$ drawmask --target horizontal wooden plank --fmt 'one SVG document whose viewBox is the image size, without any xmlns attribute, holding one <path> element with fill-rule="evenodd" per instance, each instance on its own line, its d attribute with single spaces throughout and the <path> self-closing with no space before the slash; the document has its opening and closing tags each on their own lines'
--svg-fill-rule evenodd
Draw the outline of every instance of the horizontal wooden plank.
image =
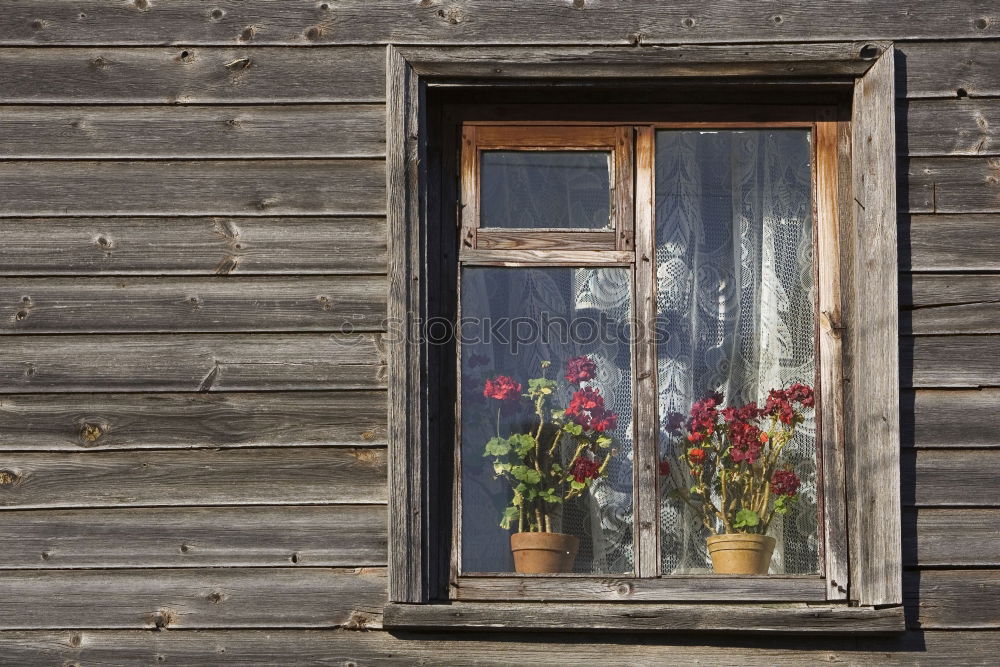
<svg viewBox="0 0 1000 667">
<path fill-rule="evenodd" d="M 380 104 L 335 104 L 296 106 L 278 105 L 258 106 L 0 106 L 0 158 L 175 158 L 326 157 L 383 157 L 385 152 L 385 107 Z"/>
<path fill-rule="evenodd" d="M 904 450 L 901 456 L 901 487 L 903 506 L 936 507 L 960 506 L 977 507 L 1000 507 L 1000 486 L 996 481 L 1000 471 L 1000 451 L 992 449 L 934 449 L 930 450 Z"/>
<path fill-rule="evenodd" d="M 1000 386 L 1000 336 L 963 336 L 932 336 L 902 337 L 900 352 L 900 380 L 903 387 L 955 387 L 959 388 Z"/>
<path fill-rule="evenodd" d="M 0 278 L 0 334 L 55 333 L 137 333 L 160 332 L 377 331 L 386 329 L 387 280 L 383 276 L 280 277 L 148 278 Z"/>
<path fill-rule="evenodd" d="M 908 509 L 903 511 L 903 556 L 905 565 L 925 567 L 1000 567 L 1000 509 L 935 509 Z"/>
<path fill-rule="evenodd" d="M 497 629 L 531 631 L 558 629 L 567 631 L 696 632 L 815 633 L 848 632 L 855 634 L 873 634 L 902 631 L 903 627 L 903 611 L 900 607 L 880 609 L 830 604 L 776 604 L 766 605 L 744 604 L 695 605 L 687 604 L 589 604 L 588 603 L 553 602 L 456 602 L 446 605 L 387 604 L 384 613 L 384 626 L 396 629 L 414 629 L 437 628 L 493 630 Z"/>
<path fill-rule="evenodd" d="M 386 396 L 384 391 L 310 391 L 306 392 L 138 394 L 42 394 L 0 395 L 0 441 L 7 450 L 78 451 L 82 448 L 118 449 L 359 445 L 382 445 L 386 443 Z"/>
<path fill-rule="evenodd" d="M 916 215 L 902 217 L 899 232 L 899 262 L 901 270 L 924 271 L 1000 271 L 1000 249 L 996 244 L 983 242 L 1000 234 L 1000 215 Z"/>
<path fill-rule="evenodd" d="M 385 448 L 240 449 L 215 450 L 58 453 L 11 452 L 0 450 L 0 507 L 9 509 L 143 506 L 349 503 L 364 504 L 386 502 Z"/>
<path fill-rule="evenodd" d="M 314 214 L 325 215 L 379 215 L 385 211 L 385 163 L 379 159 L 346 160 L 178 161 L 28 161 L 0 162 L 0 189 L 5 193 L 0 202 L 0 216 L 43 215 L 274 215 Z"/>
<path fill-rule="evenodd" d="M 907 178 L 909 213 L 990 213 L 1000 211 L 1000 158 L 986 157 L 942 157 L 938 158 L 914 158 L 909 160 L 907 175 L 899 174 L 900 178 Z"/>
<path fill-rule="evenodd" d="M 680 576 L 657 579 L 616 578 L 612 574 L 593 577 L 575 577 L 571 579 L 555 577 L 465 576 L 450 585 L 451 599 L 465 601 L 503 601 L 507 600 L 553 602 L 591 601 L 622 602 L 707 602 L 766 602 L 770 601 L 823 602 L 827 600 L 827 581 L 823 576 L 725 577 L 710 576 L 694 577 Z"/>
<path fill-rule="evenodd" d="M 918 335 L 939 334 L 983 334 L 1000 332 L 1000 275 L 994 274 L 976 275 L 919 274 L 901 277 L 899 284 L 901 309 L 899 326 L 901 333 Z"/>
<path fill-rule="evenodd" d="M 900 104 L 897 110 L 897 118 L 905 119 L 905 125 L 899 128 L 900 132 L 897 138 L 897 154 L 915 157 L 956 155 L 1000 155 L 1000 99 L 957 98 L 948 100 L 912 100 Z"/>
<path fill-rule="evenodd" d="M 302 566 L 345 567 L 386 565 L 386 509 L 378 505 L 286 506 L 274 507 L 149 508 L 28 511 L 4 511 L 0 525 L 0 568 L 23 569 L 169 567 L 227 567 Z"/>
<path fill-rule="evenodd" d="M 11 0 L 0 36 L 4 44 L 231 44 L 235 42 L 304 45 L 328 43 L 522 43 L 657 43 L 800 41 L 816 40 L 997 37 L 998 32 L 987 0 L 929 4 L 917 13 L 889 0 L 832 6 L 818 0 L 809 0 L 779 8 L 726 0 L 710 6 L 690 0 L 650 5 L 639 0 L 621 0 L 612 4 L 591 0 L 574 3 L 519 3 L 512 0 L 457 0 L 447 5 L 411 3 L 401 5 L 391 0 L 341 0 L 329 3 L 255 2 L 253 8 L 232 0 L 219 0 L 210 7 L 195 0 L 173 0 L 168 3 L 110 4 L 94 0 L 82 0 L 68 6 L 55 0 Z"/>
<path fill-rule="evenodd" d="M 930 41 L 910 43 L 902 42 L 895 44 L 897 55 L 896 97 L 923 98 L 987 97 L 1000 95 L 1000 81 L 994 74 L 1000 66 L 1000 52 L 994 41 Z M 986 14 L 965 20 L 971 23 L 977 20 L 992 25 L 994 30 L 1000 28 L 996 20 L 986 19 Z"/>
<path fill-rule="evenodd" d="M 5 339 L 3 355 L 0 359 L 0 393 L 48 392 L 183 391 L 220 391 L 356 389 L 385 387 L 385 360 L 381 334 L 254 334 L 234 335 L 212 334 L 180 334 L 165 336 L 151 334 L 109 336 L 93 335 L 41 336 L 12 336 Z"/>
<path fill-rule="evenodd" d="M 901 413 L 900 417 L 902 445 L 922 448 L 939 447 L 977 448 L 982 447 L 1000 447 L 1000 389 L 991 388 L 975 390 L 940 390 L 926 389 L 901 392 Z"/>
<path fill-rule="evenodd" d="M 0 571 L 0 623 L 5 629 L 54 628 L 64 627 L 154 629 L 260 627 L 379 627 L 379 612 L 385 596 L 385 569 L 266 568 L 117 570 Z"/>
<path fill-rule="evenodd" d="M 565 666 L 569 655 L 573 663 L 606 665 L 614 667 L 652 667 L 668 664 L 693 664 L 797 667 L 822 661 L 848 665 L 982 664 L 985 657 L 1000 653 L 1000 633 L 988 631 L 914 631 L 888 637 L 841 636 L 800 638 L 756 637 L 745 633 L 724 637 L 693 637 L 666 633 L 659 635 L 535 633 L 529 636 L 489 631 L 461 637 L 445 628 L 417 633 L 359 632 L 348 630 L 174 630 L 167 632 L 120 630 L 7 631 L 0 634 L 0 652 L 13 664 L 172 664 L 195 665 L 303 664 L 356 665 L 433 665 L 442 667 L 497 664 Z"/>
<path fill-rule="evenodd" d="M 908 626 L 913 628 L 936 629 L 1000 629 L 1000 570 L 923 570 L 925 571 L 904 573 L 904 601 L 908 609 Z"/>
<path fill-rule="evenodd" d="M 35 49 L 0 48 L 0 70 L 6 74 L 0 82 L 0 99 L 6 104 L 101 103 L 158 104 L 265 102 L 385 102 L 384 47 L 326 47 L 319 49 L 290 50 L 279 48 L 222 48 L 181 46 L 148 48 L 57 48 Z"/>
<path fill-rule="evenodd" d="M 122 218 L 0 218 L 0 275 L 120 275 L 173 274 L 177 275 L 385 273 L 387 263 L 385 218 L 340 218 L 318 217 L 288 218 L 146 218 L 126 217 Z"/>
</svg>

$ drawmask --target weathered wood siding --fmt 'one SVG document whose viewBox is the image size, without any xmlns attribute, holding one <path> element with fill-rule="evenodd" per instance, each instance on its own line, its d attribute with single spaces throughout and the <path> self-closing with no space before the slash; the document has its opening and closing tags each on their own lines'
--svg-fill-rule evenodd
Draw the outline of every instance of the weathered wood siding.
<svg viewBox="0 0 1000 667">
<path fill-rule="evenodd" d="M 477 663 L 540 661 L 639 665 L 672 662 L 796 664 L 820 659 L 856 663 L 991 662 L 1000 648 L 1000 278 L 1000 21 L 993 0 L 846 3 L 563 0 L 535 3 L 488 0 L 264 0 L 260 2 L 181 0 L 13 0 L 4 4 L 0 30 L 0 654 L 4 663 Z M 895 39 L 897 55 L 902 465 L 905 580 L 909 633 L 892 639 L 780 639 L 538 635 L 526 637 L 358 632 L 378 628 L 386 581 L 386 385 L 383 337 L 386 304 L 385 173 L 385 44 L 669 45 Z"/>
</svg>

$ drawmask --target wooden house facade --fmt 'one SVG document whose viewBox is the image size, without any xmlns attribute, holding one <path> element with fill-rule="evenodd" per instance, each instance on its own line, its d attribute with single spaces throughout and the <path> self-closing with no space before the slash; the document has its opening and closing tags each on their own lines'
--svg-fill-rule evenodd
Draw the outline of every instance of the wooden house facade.
<svg viewBox="0 0 1000 667">
<path fill-rule="evenodd" d="M 1000 651 L 1000 122 L 1000 10 L 994 1 L 718 2 L 415 0 L 11 0 L 0 15 L 0 581 L 0 662 L 7 664 L 801 664 L 806 662 L 989 664 Z M 423 424 L 406 412 L 420 362 L 402 356 L 391 327 L 416 301 L 452 298 L 420 291 L 430 246 L 403 247 L 411 226 L 455 208 L 446 186 L 459 160 L 427 117 L 443 118 L 455 108 L 495 109 L 516 101 L 519 114 L 552 120 L 555 110 L 630 121 L 647 105 L 795 105 L 819 101 L 850 114 L 858 89 L 850 86 L 881 57 L 890 71 L 893 116 L 880 173 L 894 173 L 895 232 L 860 239 L 857 250 L 895 246 L 897 301 L 858 296 L 858 318 L 877 310 L 899 328 L 891 418 L 874 426 L 900 439 L 881 478 L 899 495 L 888 523 L 857 521 L 898 545 L 901 571 L 879 572 L 902 596 L 871 597 L 871 613 L 899 607 L 899 624 L 826 626 L 804 603 L 792 618 L 759 613 L 743 627 L 731 607 L 672 605 L 669 618 L 693 609 L 690 619 L 651 621 L 621 600 L 617 620 L 572 621 L 511 619 L 501 609 L 476 611 L 478 621 L 410 618 L 400 603 L 417 602 L 442 554 L 413 536 L 442 507 L 433 498 L 435 468 L 404 445 Z M 861 367 L 848 381 L 859 407 L 871 380 Z M 871 214 L 872 202 L 856 196 L 859 217 Z M 429 172 L 440 188 L 417 186 Z"/>
</svg>

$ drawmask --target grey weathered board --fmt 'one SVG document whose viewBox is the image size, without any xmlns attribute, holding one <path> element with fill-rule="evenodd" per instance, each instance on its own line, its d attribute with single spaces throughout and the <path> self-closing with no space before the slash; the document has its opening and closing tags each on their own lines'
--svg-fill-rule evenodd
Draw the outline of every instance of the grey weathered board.
<svg viewBox="0 0 1000 667">
<path fill-rule="evenodd" d="M 321 157 L 383 157 L 385 151 L 384 104 L 332 104 L 328 105 L 206 106 L 0 106 L 0 158 L 174 158 Z"/>
<path fill-rule="evenodd" d="M 903 387 L 932 387 L 936 388 L 953 387 L 977 387 L 1000 386 L 1000 337 L 993 336 L 957 335 L 953 336 L 932 336 L 902 337 L 900 341 L 900 380 Z"/>
<path fill-rule="evenodd" d="M 0 614 L 7 629 L 37 629 L 65 627 L 114 628 L 228 628 L 238 625 L 244 627 L 379 627 L 380 608 L 385 596 L 385 573 L 383 568 L 332 569 L 291 567 L 287 568 L 239 568 L 98 570 L 0 571 Z"/>
<path fill-rule="evenodd" d="M 317 4 L 310 2 L 256 2 L 253 7 L 231 0 L 219 0 L 209 6 L 194 0 L 113 4 L 87 0 L 67 6 L 55 0 L 15 0 L 10 3 L 0 43 L 29 45 L 60 44 L 231 44 L 236 43 L 304 45 L 338 43 L 568 43 L 747 42 L 916 38 L 957 39 L 996 37 L 999 31 L 993 22 L 976 23 L 995 8 L 986 0 L 931 3 L 914 12 L 890 0 L 838 6 L 816 0 L 781 6 L 759 6 L 734 0 L 724 0 L 709 6 L 695 0 L 650 4 L 635 0 L 610 3 L 597 0 L 557 3 L 524 4 L 511 0 L 454 0 L 446 5 L 431 2 L 402 4 L 388 0 L 340 0 Z"/>
<path fill-rule="evenodd" d="M 96 335 L 14 336 L 5 338 L 3 355 L 0 359 L 0 393 L 21 393 L 25 392 L 204 391 L 371 389 L 385 386 L 385 364 L 381 334 L 299 334 L 182 334 L 163 336 L 154 334 L 106 336 Z"/>
<path fill-rule="evenodd" d="M 310 448 L 240 448 L 213 450 L 157 450 L 66 453 L 0 452 L 0 508 L 20 509 L 39 508 L 112 507 L 207 505 L 330 504 L 341 503 L 385 503 L 387 498 L 385 449 L 380 447 L 352 448 Z"/>
<path fill-rule="evenodd" d="M 174 630 L 159 633 L 142 630 L 76 630 L 11 631 L 0 633 L 0 653 L 13 664 L 143 664 L 224 665 L 271 664 L 351 665 L 411 665 L 443 667 L 506 664 L 564 667 L 568 655 L 578 664 L 598 664 L 613 667 L 659 667 L 665 664 L 740 665 L 770 667 L 798 667 L 821 660 L 835 664 L 911 666 L 916 663 L 964 664 L 983 663 L 982 657 L 1000 654 L 1000 631 L 913 631 L 894 637 L 814 637 L 785 641 L 773 637 L 733 636 L 693 637 L 675 634 L 611 635 L 534 633 L 530 635 L 495 632 L 459 635 L 452 631 L 393 633 L 379 631 L 270 629 L 266 630 Z"/>
<path fill-rule="evenodd" d="M 953 448 L 1000 447 L 1000 389 L 988 388 L 975 390 L 952 389 L 948 390 L 936 390 L 930 389 L 902 392 L 900 405 L 902 446 Z"/>
<path fill-rule="evenodd" d="M 1000 211 L 1000 158 L 992 157 L 960 157 L 914 158 L 908 160 L 908 173 L 899 172 L 898 177 L 905 178 L 908 185 L 908 209 L 910 213 L 937 213 L 944 214 L 967 213 L 990 213 Z"/>
<path fill-rule="evenodd" d="M 384 391 L 309 391 L 305 392 L 227 392 L 123 394 L 28 394 L 0 395 L 0 451 L 60 451 L 142 449 L 350 445 L 355 446 L 386 445 L 386 396 Z"/>
<path fill-rule="evenodd" d="M 384 505 L 355 505 L 309 506 L 283 505 L 279 506 L 128 508 L 33 511 L 4 510 L 0 524 L 0 568 L 29 569 L 76 568 L 109 568 L 290 567 L 337 567 L 384 566 L 386 561 L 386 509 Z"/>
<path fill-rule="evenodd" d="M 901 475 L 902 501 L 904 505 L 930 506 L 985 507 L 1000 507 L 1000 484 L 995 483 L 1000 473 L 1000 449 L 951 449 L 903 450 L 901 458 Z"/>
<path fill-rule="evenodd" d="M 45 215 L 302 215 L 379 215 L 385 211 L 385 180 L 384 161 L 380 159 L 351 159 L 339 160 L 280 160 L 100 161 L 28 161 L 0 162 L 0 189 L 5 194 L 0 201 L 0 216 Z"/>
<path fill-rule="evenodd" d="M 928 335 L 933 334 L 1000 334 L 1000 274 L 917 274 L 900 278 L 900 334 Z"/>
<path fill-rule="evenodd" d="M 386 279 L 382 276 L 301 277 L 130 278 L 30 278 L 0 279 L 0 334 L 43 333 L 100 333 L 324 331 L 334 332 L 379 331 L 386 328 Z"/>
<path fill-rule="evenodd" d="M 62 103 L 133 104 L 326 102 L 359 102 L 380 103 L 384 102 L 384 49 L 380 47 L 328 47 L 316 49 L 178 47 L 151 48 L 57 48 L 35 49 L 0 48 L 0 69 L 5 75 L 0 81 L 0 100 L 4 103 L 58 104 Z"/>
<path fill-rule="evenodd" d="M 0 218 L 0 275 L 125 275 L 158 274 L 185 275 L 383 273 L 387 262 L 385 222 L 383 217 L 204 217 L 124 217 Z"/>
<path fill-rule="evenodd" d="M 905 135 L 899 137 L 898 153 L 916 157 L 951 155 L 1000 155 L 1000 100 L 993 98 L 978 99 L 967 98 L 947 100 L 912 100 L 901 104 L 903 108 L 897 110 L 898 117 L 905 120 Z"/>
<path fill-rule="evenodd" d="M 931 508 L 918 510 L 908 509 L 903 511 L 903 546 L 904 564 L 911 567 L 931 568 L 936 567 L 1000 567 L 1000 509 L 949 509 Z"/>
<path fill-rule="evenodd" d="M 995 243 L 984 242 L 984 239 L 993 239 L 1000 235 L 1000 216 L 987 214 L 966 214 L 962 215 L 915 215 L 902 218 L 900 225 L 900 266 L 901 270 L 950 272 L 977 271 L 1000 271 L 1000 247 Z"/>
</svg>

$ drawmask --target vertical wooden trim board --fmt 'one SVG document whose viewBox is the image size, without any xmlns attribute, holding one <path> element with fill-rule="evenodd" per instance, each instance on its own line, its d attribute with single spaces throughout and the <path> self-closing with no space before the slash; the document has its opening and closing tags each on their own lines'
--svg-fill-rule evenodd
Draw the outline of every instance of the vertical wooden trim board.
<svg viewBox="0 0 1000 667">
<path fill-rule="evenodd" d="M 891 45 L 865 74 L 856 80 L 853 105 L 853 167 L 854 225 L 843 286 L 852 299 L 847 329 L 847 444 L 848 516 L 850 567 L 850 598 L 863 605 L 893 605 L 902 603 L 899 428 L 899 387 L 895 162 L 894 52 Z"/>
</svg>

